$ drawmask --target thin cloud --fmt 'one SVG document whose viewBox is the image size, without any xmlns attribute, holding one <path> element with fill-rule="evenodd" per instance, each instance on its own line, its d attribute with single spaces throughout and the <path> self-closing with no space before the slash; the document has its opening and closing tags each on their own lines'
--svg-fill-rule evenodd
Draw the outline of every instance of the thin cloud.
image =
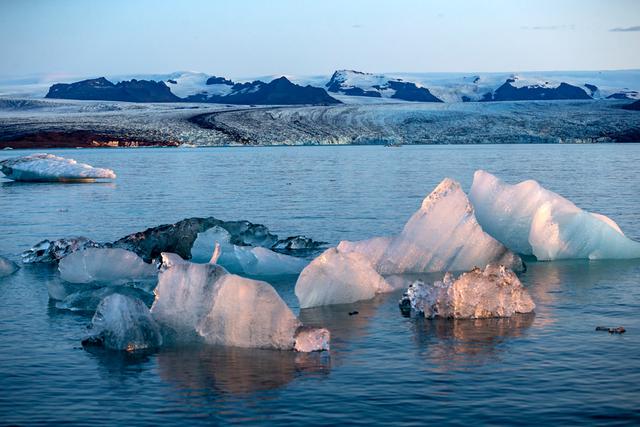
<svg viewBox="0 0 640 427">
<path fill-rule="evenodd" d="M 362 28 L 363 26 L 359 24 L 354 24 L 353 23 L 352 28 Z"/>
<path fill-rule="evenodd" d="M 608 30 L 611 32 L 640 32 L 640 26 L 632 26 L 630 27 L 619 27 Z"/>
<path fill-rule="evenodd" d="M 575 25 L 571 24 L 573 25 L 559 25 L 537 26 L 524 26 L 520 28 L 524 30 L 547 31 L 554 31 L 569 30 L 573 30 L 575 29 Z"/>
</svg>

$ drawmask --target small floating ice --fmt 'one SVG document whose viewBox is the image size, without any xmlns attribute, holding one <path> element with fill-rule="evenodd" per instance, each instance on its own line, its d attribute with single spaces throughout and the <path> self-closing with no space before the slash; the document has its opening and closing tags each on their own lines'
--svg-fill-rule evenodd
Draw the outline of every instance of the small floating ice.
<svg viewBox="0 0 640 427">
<path fill-rule="evenodd" d="M 419 281 L 414 282 L 409 288 L 400 302 L 401 311 L 406 315 L 412 313 L 422 315 L 428 318 L 438 317 L 463 319 L 474 318 L 509 317 L 517 313 L 528 313 L 534 311 L 535 305 L 531 298 L 513 271 L 498 265 L 489 265 L 483 270 L 476 268 L 461 275 L 457 279 L 450 273 L 446 273 L 443 280 L 436 282 L 432 285 Z"/>
<path fill-rule="evenodd" d="M 344 253 L 335 248 L 330 248 L 311 262 L 300 275 L 295 286 L 295 293 L 300 303 L 300 308 L 306 308 L 326 305 L 350 303 L 373 298 L 377 294 L 394 290 L 375 269 L 366 256 L 358 253 Z"/>
<path fill-rule="evenodd" d="M 104 282 L 119 283 L 136 280 L 147 280 L 154 279 L 157 275 L 157 270 L 155 266 L 146 263 L 137 255 L 133 252 L 117 248 L 90 248 L 72 253 L 61 259 L 58 266 L 62 280 L 73 283 L 88 283 L 96 281 Z"/>
<path fill-rule="evenodd" d="M 310 336 L 309 330 L 303 328 L 301 323 L 269 283 L 241 277 L 230 273 L 217 264 L 197 264 L 181 260 L 175 255 L 162 253 L 163 265 L 160 272 L 158 285 L 155 291 L 156 298 L 151 309 L 152 315 L 164 327 L 169 329 L 177 339 L 199 338 L 210 344 L 250 348 L 267 348 L 284 350 L 319 351 L 327 347 L 328 333 L 318 331 Z M 300 343 L 296 342 L 300 331 Z"/>
<path fill-rule="evenodd" d="M 79 163 L 75 160 L 61 157 L 50 154 L 39 153 L 25 156 L 7 159 L 0 162 L 0 170 L 8 178 L 17 181 L 52 182 L 91 182 L 101 179 L 114 179 L 117 177 L 111 169 L 96 168 L 84 163 Z"/>
<path fill-rule="evenodd" d="M 342 252 L 356 252 L 365 255 L 371 262 L 379 273 L 384 275 L 446 271 L 466 271 L 477 265 L 485 265 L 491 263 L 499 263 L 518 271 L 523 270 L 522 260 L 503 245 L 485 232 L 476 219 L 473 207 L 457 181 L 445 178 L 423 202 L 421 207 L 408 221 L 399 235 L 391 237 L 381 237 L 355 242 L 342 241 L 337 248 Z"/>
<path fill-rule="evenodd" d="M 537 181 L 530 180 L 514 185 L 507 184 L 488 172 L 480 170 L 475 172 L 473 184 L 469 196 L 475 208 L 478 221 L 487 232 L 516 252 L 527 255 L 534 255 L 540 260 L 571 259 L 625 259 L 640 258 L 640 243 L 627 238 L 615 222 L 606 216 L 587 212 L 579 208 L 570 201 L 555 193 L 544 188 Z"/>
<path fill-rule="evenodd" d="M 309 263 L 301 258 L 278 253 L 264 247 L 244 246 L 235 245 L 231 243 L 231 234 L 221 227 L 216 226 L 198 234 L 191 250 L 192 261 L 201 263 L 209 261 L 216 243 L 221 245 L 221 256 L 216 262 L 231 272 L 256 276 L 268 276 L 292 274 L 298 274 Z"/>
<path fill-rule="evenodd" d="M 162 344 L 162 338 L 159 327 L 150 314 L 149 310 L 141 300 L 127 296 L 115 293 L 104 298 L 99 304 L 93 317 L 88 336 L 81 342 L 86 346 L 96 345 L 115 350 L 133 351 L 156 348 Z"/>
<path fill-rule="evenodd" d="M 3 277 L 8 276 L 12 274 L 20 268 L 17 264 L 10 260 L 1 256 L 0 257 L 0 278 Z"/>
<path fill-rule="evenodd" d="M 61 259 L 74 252 L 88 248 L 93 248 L 102 247 L 103 245 L 96 242 L 85 237 L 76 237 L 72 238 L 65 238 L 52 241 L 48 240 L 43 240 L 21 254 L 22 262 L 26 264 L 35 263 L 56 263 Z"/>
</svg>

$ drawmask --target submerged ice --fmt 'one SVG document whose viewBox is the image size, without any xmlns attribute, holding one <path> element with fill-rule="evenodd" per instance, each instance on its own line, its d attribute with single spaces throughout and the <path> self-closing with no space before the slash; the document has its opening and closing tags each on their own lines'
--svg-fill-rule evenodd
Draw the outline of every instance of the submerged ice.
<svg viewBox="0 0 640 427">
<path fill-rule="evenodd" d="M 326 340 L 318 338 L 310 340 L 308 330 L 302 328 L 302 324 L 269 283 L 250 279 L 229 273 L 221 266 L 214 264 L 198 264 L 185 261 L 173 254 L 163 254 L 163 263 L 155 293 L 156 297 L 151 310 L 154 317 L 163 327 L 169 330 L 173 338 L 178 340 L 196 337 L 210 344 L 252 348 L 267 348 L 285 350 L 315 351 L 327 349 Z M 318 337 L 329 336 L 321 330 L 316 333 Z M 309 342 L 315 342 L 318 348 L 310 348 Z M 300 332 L 300 344 L 296 344 Z"/>
<path fill-rule="evenodd" d="M 7 276 L 12 274 L 19 269 L 18 265 L 12 261 L 4 257 L 0 256 L 0 278 Z"/>
<path fill-rule="evenodd" d="M 569 259 L 623 259 L 640 258 L 640 243 L 627 238 L 615 222 L 606 216 L 584 211 L 570 201 L 555 193 L 544 188 L 537 181 L 530 180 L 514 185 L 507 184 L 488 172 L 480 170 L 475 173 L 469 197 L 475 208 L 478 221 L 487 232 L 516 252 L 527 255 L 533 255 L 540 260 Z"/>
<path fill-rule="evenodd" d="M 450 273 L 446 273 L 442 281 L 438 281 L 432 284 L 426 284 L 421 281 L 414 282 L 406 292 L 400 302 L 401 311 L 406 315 L 418 314 L 428 318 L 438 317 L 464 319 L 474 318 L 509 317 L 517 313 L 528 313 L 534 311 L 535 305 L 530 296 L 513 271 L 499 265 L 492 264 L 483 269 L 475 268 L 471 271 L 463 274 L 456 278 Z"/>
<path fill-rule="evenodd" d="M 103 298 L 97 308 L 88 331 L 88 335 L 83 341 L 83 345 L 87 346 L 96 345 L 115 350 L 135 351 L 159 347 L 162 343 L 162 338 L 159 327 L 152 317 L 148 308 L 141 300 L 116 293 Z"/>
<path fill-rule="evenodd" d="M 18 181 L 73 182 L 80 182 L 84 181 L 89 182 L 99 179 L 116 179 L 115 173 L 111 169 L 96 168 L 84 163 L 79 163 L 75 160 L 61 157 L 50 154 L 39 153 L 25 156 L 7 159 L 0 162 L 0 170 L 7 178 Z"/>
</svg>

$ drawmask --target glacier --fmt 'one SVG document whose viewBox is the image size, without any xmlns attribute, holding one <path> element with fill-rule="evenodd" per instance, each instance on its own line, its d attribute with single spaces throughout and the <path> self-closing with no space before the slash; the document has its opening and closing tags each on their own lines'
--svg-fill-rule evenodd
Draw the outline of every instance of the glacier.
<svg viewBox="0 0 640 427">
<path fill-rule="evenodd" d="M 135 351 L 157 348 L 162 345 L 162 338 L 159 327 L 152 317 L 148 308 L 141 300 L 116 293 L 103 298 L 97 308 L 88 331 L 88 336 L 81 341 L 84 346 L 101 346 L 112 350 Z"/>
<path fill-rule="evenodd" d="M 0 278 L 11 275 L 12 274 L 19 269 L 18 265 L 12 261 L 2 256 L 0 256 Z"/>
<path fill-rule="evenodd" d="M 154 292 L 156 296 L 150 312 L 161 326 L 168 330 L 167 334 L 174 340 L 198 339 L 210 344 L 250 348 L 263 348 L 285 350 L 320 351 L 329 346 L 322 337 L 328 337 L 328 333 L 321 330 L 311 333 L 303 325 L 280 297 L 272 286 L 265 282 L 250 279 L 229 273 L 222 267 L 213 263 L 199 264 L 186 261 L 174 254 L 163 253 L 158 284 Z M 297 345 L 298 335 L 301 340 Z"/>
<path fill-rule="evenodd" d="M 198 234 L 191 250 L 192 261 L 198 263 L 209 262 L 216 243 L 220 243 L 221 255 L 216 262 L 231 272 L 256 276 L 267 276 L 293 274 L 299 274 L 308 262 L 301 258 L 278 253 L 264 247 L 244 246 L 236 245 L 231 243 L 232 237 L 230 233 L 222 227 L 216 226 Z"/>
<path fill-rule="evenodd" d="M 478 221 L 486 231 L 511 249 L 523 255 L 533 255 L 539 260 L 574 259 L 627 259 L 640 258 L 640 243 L 626 237 L 615 221 L 603 215 L 584 211 L 570 201 L 555 193 L 546 189 L 534 180 L 529 180 L 513 185 L 507 184 L 488 172 L 479 170 L 475 172 L 469 197 L 475 209 Z"/>
<path fill-rule="evenodd" d="M 442 281 L 437 281 L 431 285 L 418 281 L 414 282 L 405 293 L 399 304 L 404 315 L 418 314 L 428 318 L 437 317 L 463 319 L 474 319 L 498 317 L 510 317 L 516 313 L 529 313 L 533 311 L 535 306 L 530 296 L 519 280 L 514 272 L 500 265 L 490 264 L 484 270 L 476 268 L 455 278 L 450 272 L 446 273 Z"/>
<path fill-rule="evenodd" d="M 124 283 L 135 280 L 153 280 L 157 275 L 157 270 L 155 266 L 146 263 L 137 255 L 133 252 L 118 248 L 87 248 L 87 249 L 71 253 L 60 260 L 58 267 L 62 280 L 73 283 L 107 282 L 114 283 Z"/>
<path fill-rule="evenodd" d="M 111 169 L 95 168 L 85 163 L 79 163 L 72 159 L 68 159 L 50 154 L 41 153 L 7 159 L 0 162 L 0 170 L 7 178 L 18 181 L 49 182 L 92 182 L 99 179 L 105 179 L 109 180 L 117 178 L 115 174 Z"/>
</svg>

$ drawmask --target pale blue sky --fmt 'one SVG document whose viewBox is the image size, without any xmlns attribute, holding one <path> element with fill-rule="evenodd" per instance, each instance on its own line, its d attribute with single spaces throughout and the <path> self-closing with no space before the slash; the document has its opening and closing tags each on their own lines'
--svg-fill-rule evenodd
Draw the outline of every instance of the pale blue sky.
<svg viewBox="0 0 640 427">
<path fill-rule="evenodd" d="M 38 74 L 91 76 L 136 73 L 161 73 L 182 70 L 192 70 L 233 77 L 278 74 L 312 75 L 330 73 L 335 69 L 348 68 L 376 72 L 498 71 L 583 70 L 640 68 L 640 0 L 470 1 L 409 1 L 290 0 L 178 1 L 0 0 L 0 77 Z"/>
</svg>

